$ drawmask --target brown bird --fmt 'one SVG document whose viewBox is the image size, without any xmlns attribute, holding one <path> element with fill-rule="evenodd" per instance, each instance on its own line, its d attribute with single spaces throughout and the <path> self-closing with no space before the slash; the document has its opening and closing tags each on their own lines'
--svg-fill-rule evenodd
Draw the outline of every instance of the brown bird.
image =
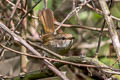
<svg viewBox="0 0 120 80">
<path fill-rule="evenodd" d="M 41 21 L 43 25 L 43 28 L 45 33 L 44 36 L 43 34 L 41 38 L 43 42 L 44 46 L 53 51 L 57 53 L 62 54 L 66 53 L 70 48 L 72 45 L 74 37 L 73 38 L 72 34 L 62 33 L 64 32 L 59 32 L 56 34 L 54 34 L 55 29 L 54 22 L 54 16 L 53 11 L 47 8 L 48 9 L 43 9 L 43 10 L 39 12 L 39 16 Z"/>
</svg>

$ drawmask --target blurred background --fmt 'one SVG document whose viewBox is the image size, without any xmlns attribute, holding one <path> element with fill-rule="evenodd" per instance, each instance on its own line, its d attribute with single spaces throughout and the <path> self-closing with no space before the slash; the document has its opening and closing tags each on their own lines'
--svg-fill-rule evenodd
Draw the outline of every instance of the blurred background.
<svg viewBox="0 0 120 80">
<path fill-rule="evenodd" d="M 74 43 L 69 51 L 65 56 L 85 56 L 93 58 L 96 54 L 96 50 L 98 46 L 98 42 L 101 35 L 101 41 L 99 49 L 97 53 L 98 53 L 98 59 L 102 62 L 109 66 L 119 69 L 119 65 L 117 61 L 117 56 L 113 48 L 109 34 L 108 30 L 107 25 L 104 21 L 103 13 L 102 15 L 101 13 L 101 9 L 99 4 L 97 0 L 93 0 L 84 6 L 79 10 L 74 12 L 64 23 L 61 28 L 63 32 L 72 34 L 75 38 Z M 0 0 L 0 21 L 2 22 L 12 30 L 14 31 L 16 28 L 16 26 L 24 14 L 26 14 L 38 0 L 4 0 Z M 21 37 L 25 39 L 30 38 L 37 39 L 41 36 L 43 32 L 42 28 L 42 24 L 40 20 L 38 18 L 38 11 L 43 9 L 44 8 L 44 4 L 43 0 L 41 0 L 41 2 L 33 9 L 30 12 L 27 17 L 26 16 L 20 25 L 15 32 L 17 34 L 21 36 Z M 56 28 L 65 18 L 65 17 L 69 15 L 69 13 L 73 11 L 76 7 L 80 7 L 86 0 L 48 0 L 48 8 L 52 10 L 54 13 L 55 18 L 54 20 Z M 21 70 L 20 67 L 21 62 L 20 57 L 19 55 L 7 50 L 4 50 L 1 46 L 0 59 L 0 75 L 15 75 L 15 76 L 19 74 Z M 74 67 L 74 69 L 70 66 L 65 66 L 61 69 L 67 71 L 68 71 L 68 76 L 71 77 L 71 80 L 102 80 L 103 78 L 98 76 L 97 74 L 95 75 L 96 74 L 91 75 L 88 69 L 83 67 L 79 68 Z M 113 17 L 117 17 L 118 19 L 113 18 L 117 31 L 118 31 L 118 35 L 120 35 L 120 1 L 118 0 L 108 0 L 106 1 L 109 7 L 111 14 Z M 28 52 L 24 47 L 10 39 L 10 35 L 6 34 L 5 33 L 4 31 L 0 30 L 0 43 L 1 43 L 15 50 Z M 120 76 L 116 74 L 116 80 L 120 80 Z M 16 5 L 18 1 L 19 1 L 18 6 L 15 11 L 15 5 Z M 104 28 L 102 34 L 102 36 L 101 33 L 101 29 L 104 25 Z M 54 80 L 58 80 L 54 76 Z M 53 80 L 49 78 L 45 80 Z"/>
</svg>

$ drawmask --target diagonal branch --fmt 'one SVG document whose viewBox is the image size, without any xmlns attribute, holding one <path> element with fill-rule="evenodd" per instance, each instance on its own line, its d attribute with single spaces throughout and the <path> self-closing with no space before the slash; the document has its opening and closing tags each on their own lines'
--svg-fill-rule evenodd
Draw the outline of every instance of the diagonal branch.
<svg viewBox="0 0 120 80">
<path fill-rule="evenodd" d="M 19 22 L 17 23 L 15 31 L 17 29 L 25 17 L 37 6 L 41 1 L 42 0 L 38 0 L 38 2 L 36 2 L 36 4 L 32 6 L 32 7 L 30 10 L 29 9 L 27 13 L 23 15 Z"/>
<path fill-rule="evenodd" d="M 38 56 L 42 57 L 40 53 L 38 52 L 32 47 L 24 40 L 19 36 L 17 35 L 13 32 L 8 29 L 4 24 L 0 22 L 0 27 L 14 38 L 14 40 L 18 41 L 20 43 L 24 46 L 34 54 L 37 56 Z M 43 59 L 44 62 L 48 68 L 49 68 L 56 74 L 61 78 L 64 80 L 70 80 L 62 73 L 52 64 L 47 60 L 45 59 Z"/>
</svg>

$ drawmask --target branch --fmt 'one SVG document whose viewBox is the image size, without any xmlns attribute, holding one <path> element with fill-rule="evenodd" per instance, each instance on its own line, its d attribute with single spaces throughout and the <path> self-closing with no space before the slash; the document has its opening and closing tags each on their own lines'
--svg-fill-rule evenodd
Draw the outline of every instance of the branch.
<svg viewBox="0 0 120 80">
<path fill-rule="evenodd" d="M 90 26 L 78 25 L 66 24 L 62 24 L 62 27 L 69 28 L 77 28 L 86 29 L 87 30 L 96 31 L 100 32 L 101 30 L 101 28 L 92 27 Z M 59 26 L 60 24 L 60 22 L 56 21 L 53 23 Z M 108 30 L 108 28 L 104 28 L 104 30 L 102 31 L 107 32 Z"/>
<path fill-rule="evenodd" d="M 16 30 L 23 20 L 35 7 L 41 2 L 41 0 L 37 0 L 39 1 L 35 3 L 32 7 L 27 13 L 23 15 L 19 22 L 17 23 L 16 27 L 15 31 Z"/>
<path fill-rule="evenodd" d="M 106 68 L 106 67 L 98 67 L 93 65 L 88 65 L 88 64 L 80 64 L 80 63 L 79 64 L 78 63 L 76 63 L 73 61 L 71 63 L 70 61 L 66 61 L 64 59 L 66 59 L 66 58 L 69 60 L 69 58 L 64 56 L 64 59 L 63 60 L 55 59 L 54 58 L 48 58 L 48 57 L 40 57 L 40 56 L 32 55 L 24 52 L 20 52 L 10 48 L 9 48 L 1 44 L 0 44 L 1 47 L 3 47 L 3 48 L 15 53 L 20 54 L 20 55 L 24 55 L 29 57 L 36 58 L 36 59 L 46 59 L 51 61 L 54 61 L 55 62 L 63 63 L 63 64 L 69 64 L 70 65 L 78 66 L 78 67 L 82 66 L 82 67 L 90 67 L 90 68 L 103 68 L 103 69 L 110 69 L 110 68 Z M 70 57 L 71 58 L 71 57 Z M 77 58 L 77 57 L 76 57 Z M 81 62 L 81 61 L 80 61 Z"/>
<path fill-rule="evenodd" d="M 64 64 L 71 65 L 79 67 L 83 67 L 94 68 L 92 69 L 96 68 L 99 70 L 97 71 L 101 71 L 103 72 L 108 74 L 106 75 L 117 74 L 119 75 L 120 74 L 119 70 L 116 70 L 111 68 L 98 60 L 99 59 L 86 57 L 77 56 L 65 57 L 61 60 L 55 59 L 44 57 L 37 56 L 26 53 L 23 53 L 9 48 L 4 46 L 5 45 L 0 44 L 0 46 L 15 53 L 17 53 L 21 55 L 25 55 L 31 57 L 39 59 L 46 59 L 51 61 L 58 62 L 56 66 L 56 64 L 53 64 L 58 68 L 64 65 Z M 7 78 L 20 79 L 21 76 L 26 79 L 27 78 L 31 79 L 35 78 L 33 79 L 38 79 L 48 77 L 55 76 L 55 74 L 53 73 L 51 73 L 50 70 L 51 69 L 45 68 L 42 72 L 40 71 L 29 73 L 19 76 L 15 77 L 10 77 L 2 76 L 3 78 Z M 50 73 L 49 75 L 49 71 Z M 40 76 L 37 76 L 38 75 Z"/>
<path fill-rule="evenodd" d="M 9 25 L 13 17 L 18 6 L 20 2 L 20 0 L 18 0 L 16 3 L 16 4 L 13 10 L 9 19 Z"/>
<path fill-rule="evenodd" d="M 79 5 L 81 6 L 77 7 L 70 12 L 60 24 L 60 25 L 56 28 L 54 33 L 56 34 L 57 32 L 61 27 L 64 22 L 73 15 L 74 12 L 78 11 L 85 5 L 91 1 L 92 0 L 87 0 L 89 1 L 86 1 L 83 3 Z"/>
<path fill-rule="evenodd" d="M 24 46 L 30 51 L 34 54 L 38 56 L 42 57 L 41 54 L 32 47 L 24 40 L 19 36 L 17 35 L 13 32 L 8 29 L 4 24 L 0 22 L 0 27 L 14 38 L 14 40 L 18 41 L 20 43 Z M 48 67 L 56 74 L 64 80 L 70 80 L 62 73 L 52 64 L 47 60 L 46 59 L 42 59 L 46 65 Z"/>
<path fill-rule="evenodd" d="M 104 74 L 108 76 L 110 76 L 114 74 L 120 75 L 120 71 L 118 69 L 118 71 L 111 68 L 106 65 L 98 60 L 99 59 L 94 58 L 84 57 L 74 56 L 70 56 L 72 57 L 66 57 L 62 60 L 67 61 L 68 61 L 76 63 L 81 63 L 85 64 L 83 63 L 89 64 L 93 64 L 91 65 L 92 66 L 93 65 L 97 67 L 91 67 L 92 68 L 97 68 L 97 72 L 98 70 L 100 72 L 101 70 L 101 75 L 105 75 Z M 21 80 L 22 77 L 22 80 L 24 79 L 27 80 L 31 80 L 32 78 L 32 80 L 44 78 L 48 77 L 52 77 L 56 75 L 52 72 L 51 71 L 50 69 L 46 68 L 41 71 L 40 69 L 40 71 L 36 71 L 24 74 L 19 76 L 13 77 L 11 78 L 14 80 Z M 54 65 L 58 68 L 64 65 L 66 63 L 55 63 Z M 91 66 L 85 66 L 83 67 L 89 67 Z M 80 67 L 79 65 L 78 67 Z M 6 78 L 5 80 L 7 80 Z"/>
<path fill-rule="evenodd" d="M 57 58 L 62 59 L 64 57 L 60 55 L 59 54 L 52 51 L 48 49 L 43 46 L 41 46 L 37 45 L 32 42 L 28 41 L 29 44 L 37 48 L 39 48 L 39 49 L 44 51 L 56 57 Z"/>
<path fill-rule="evenodd" d="M 99 0 L 100 5 L 104 14 L 105 19 L 108 26 L 108 31 L 109 29 L 110 36 L 112 40 L 113 45 L 119 59 L 120 55 L 120 44 L 118 36 L 116 29 L 116 28 L 113 21 L 111 15 L 110 17 L 110 12 L 106 3 L 105 0 Z"/>
</svg>

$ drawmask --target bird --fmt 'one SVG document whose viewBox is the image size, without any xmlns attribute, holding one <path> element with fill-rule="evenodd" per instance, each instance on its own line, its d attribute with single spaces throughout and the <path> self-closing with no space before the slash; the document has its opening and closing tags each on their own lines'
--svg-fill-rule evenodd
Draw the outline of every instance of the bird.
<svg viewBox="0 0 120 80">
<path fill-rule="evenodd" d="M 43 10 L 41 11 L 39 11 L 39 16 L 41 23 L 42 21 L 44 33 L 41 37 L 41 41 L 43 42 L 43 46 L 44 46 L 49 49 L 55 52 L 60 54 L 64 54 L 68 52 L 68 51 L 71 47 L 73 43 L 74 37 L 73 38 L 72 34 L 65 33 L 62 31 L 58 31 L 57 34 L 54 34 L 56 28 L 54 24 L 54 14 L 52 10 L 48 8 L 43 8 Z"/>
</svg>

